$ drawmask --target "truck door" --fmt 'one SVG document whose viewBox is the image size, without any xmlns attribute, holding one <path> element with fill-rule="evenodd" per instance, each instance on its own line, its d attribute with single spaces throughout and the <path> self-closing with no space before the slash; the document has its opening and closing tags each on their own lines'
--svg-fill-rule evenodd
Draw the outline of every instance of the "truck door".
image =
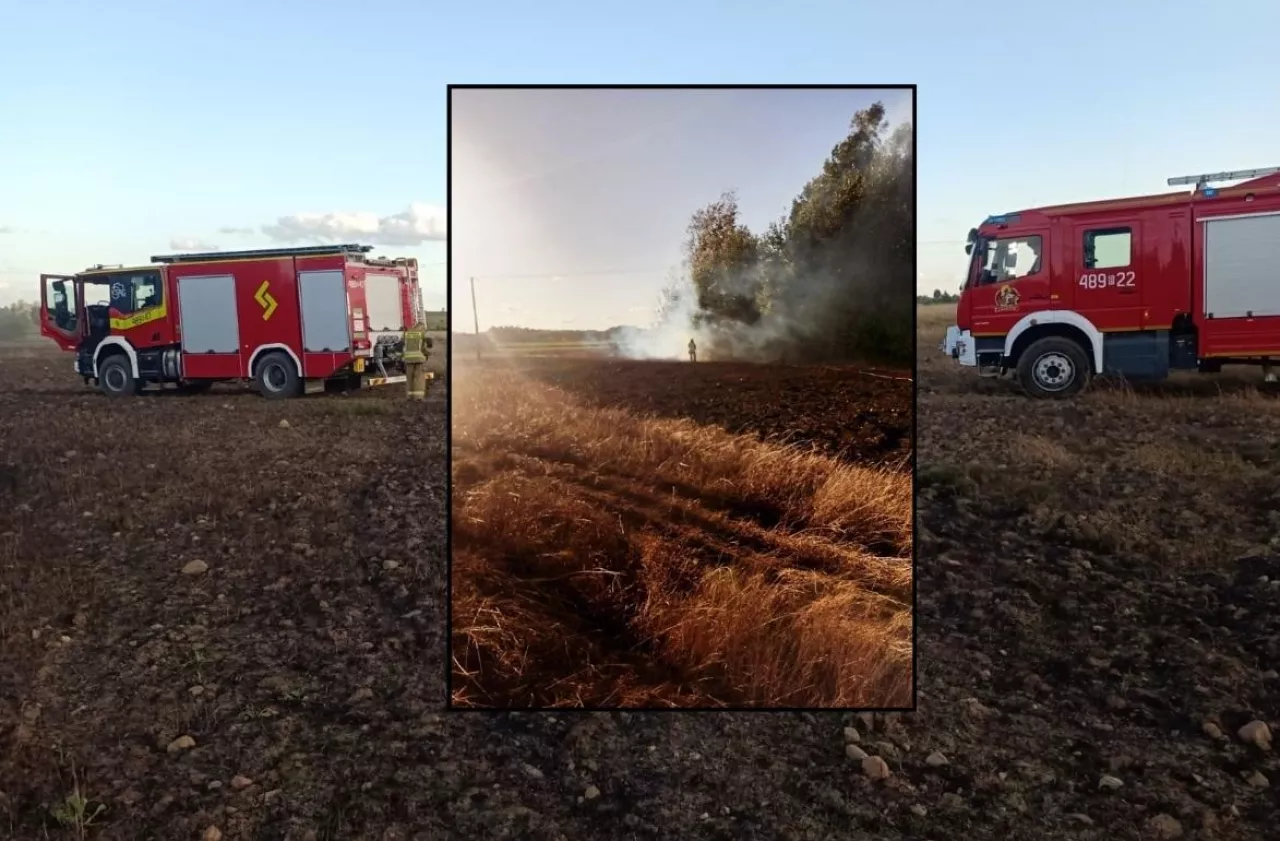
<svg viewBox="0 0 1280 841">
<path fill-rule="evenodd" d="M 1116 217 L 1075 224 L 1072 246 L 1071 307 L 1085 316 L 1101 331 L 1139 331 L 1144 327 L 1143 306 L 1144 288 L 1155 280 L 1141 265 L 1142 230 L 1140 221 L 1132 217 Z"/>
<path fill-rule="evenodd" d="M 1048 254 L 1049 238 L 1047 229 L 1013 234 L 982 241 L 987 254 L 977 269 L 971 294 L 970 314 L 972 319 L 972 332 L 975 337 L 1007 335 L 1016 323 L 1029 312 L 1046 309 L 1050 306 L 1050 278 Z"/>
<path fill-rule="evenodd" d="M 41 297 L 40 320 L 40 329 L 43 336 L 53 339 L 63 350 L 71 350 L 77 347 L 79 340 L 79 305 L 74 277 L 58 275 L 42 274 L 40 278 Z"/>
</svg>

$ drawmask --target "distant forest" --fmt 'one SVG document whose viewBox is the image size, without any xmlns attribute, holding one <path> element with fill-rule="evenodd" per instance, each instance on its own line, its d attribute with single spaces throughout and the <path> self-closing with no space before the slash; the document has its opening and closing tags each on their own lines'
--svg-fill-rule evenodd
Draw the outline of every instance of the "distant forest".
<svg viewBox="0 0 1280 841">
<path fill-rule="evenodd" d="M 6 340 L 10 341 L 37 337 L 39 333 L 39 304 L 20 301 L 0 307 L 0 340 Z"/>
<path fill-rule="evenodd" d="M 959 302 L 959 296 L 956 294 L 945 293 L 938 289 L 935 289 L 932 295 L 919 295 L 916 300 L 918 304 L 954 304 Z"/>
</svg>

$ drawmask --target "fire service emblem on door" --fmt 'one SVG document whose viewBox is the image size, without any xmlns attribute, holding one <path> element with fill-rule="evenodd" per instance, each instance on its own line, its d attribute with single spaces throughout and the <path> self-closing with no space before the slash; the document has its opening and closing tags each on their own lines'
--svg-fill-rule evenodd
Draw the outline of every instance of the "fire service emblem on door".
<svg viewBox="0 0 1280 841">
<path fill-rule="evenodd" d="M 1005 284 L 1000 287 L 995 297 L 995 311 L 1009 311 L 1016 310 L 1019 305 L 1019 294 L 1010 284 Z"/>
</svg>

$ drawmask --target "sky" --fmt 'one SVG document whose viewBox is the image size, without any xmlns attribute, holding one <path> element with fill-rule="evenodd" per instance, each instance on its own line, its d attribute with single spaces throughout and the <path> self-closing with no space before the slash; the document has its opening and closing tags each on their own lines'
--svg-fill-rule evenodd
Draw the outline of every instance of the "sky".
<svg viewBox="0 0 1280 841">
<path fill-rule="evenodd" d="M 453 91 L 451 125 L 451 200 L 453 293 L 460 315 L 470 314 L 470 283 L 474 277 L 480 330 L 501 324 L 551 329 L 603 329 L 624 324 L 650 325 L 661 290 L 679 268 L 691 214 L 729 190 L 736 190 L 743 223 L 759 233 L 785 213 L 806 182 L 819 173 L 834 144 L 847 135 L 852 115 L 880 100 L 891 124 L 912 121 L 910 89 L 609 90 L 465 89 Z"/>
<path fill-rule="evenodd" d="M 445 261 L 446 83 L 917 83 L 919 289 L 956 288 L 962 273 L 964 233 L 986 215 L 1045 204 L 1162 191 L 1169 176 L 1280 164 L 1280 76 L 1274 68 L 1280 5 L 1268 0 L 1236 0 L 1226 14 L 1202 3 L 1095 0 L 1056 4 L 801 0 L 743 8 L 726 0 L 654 0 L 641 4 L 371 1 L 357 5 L 318 0 L 5 3 L 0 14 L 0 270 L 0 302 L 33 293 L 39 272 L 66 272 L 95 263 L 133 262 L 193 240 L 226 248 L 264 246 L 328 220 L 326 231 L 387 240 L 386 253 Z M 423 267 L 428 301 L 445 296 L 445 266 Z M 459 321 L 470 321 L 469 300 L 455 301 Z"/>
</svg>

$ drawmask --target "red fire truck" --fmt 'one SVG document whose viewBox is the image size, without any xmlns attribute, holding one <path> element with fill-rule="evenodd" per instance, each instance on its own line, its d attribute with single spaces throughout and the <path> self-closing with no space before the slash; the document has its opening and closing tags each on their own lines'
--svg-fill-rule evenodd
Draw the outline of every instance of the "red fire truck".
<svg viewBox="0 0 1280 841">
<path fill-rule="evenodd" d="M 281 398 L 323 390 L 328 382 L 339 380 L 349 386 L 371 386 L 405 381 L 402 357 L 404 329 L 418 319 L 422 308 L 416 259 L 371 258 L 371 245 L 326 246 L 154 256 L 151 265 L 133 268 L 98 265 L 75 275 L 41 275 L 41 333 L 75 355 L 75 371 L 110 396 L 137 395 L 146 385 L 170 386 L 189 392 L 203 391 L 217 381 L 252 380 L 264 397 Z"/>
<path fill-rule="evenodd" d="M 1040 208 L 990 217 L 968 234 L 969 271 L 958 307 L 957 324 L 949 329 L 941 349 L 963 365 L 977 367 L 984 377 L 1014 372 L 1024 390 L 1033 397 L 1064 398 L 1080 392 L 1095 374 L 1119 375 L 1131 380 L 1159 380 L 1178 369 L 1218 372 L 1224 364 L 1259 364 L 1270 381 L 1272 361 L 1280 359 L 1280 167 L 1169 179 L 1168 185 L 1194 184 L 1192 191 Z M 1243 180 L 1235 186 L 1216 188 L 1209 184 Z"/>
</svg>

